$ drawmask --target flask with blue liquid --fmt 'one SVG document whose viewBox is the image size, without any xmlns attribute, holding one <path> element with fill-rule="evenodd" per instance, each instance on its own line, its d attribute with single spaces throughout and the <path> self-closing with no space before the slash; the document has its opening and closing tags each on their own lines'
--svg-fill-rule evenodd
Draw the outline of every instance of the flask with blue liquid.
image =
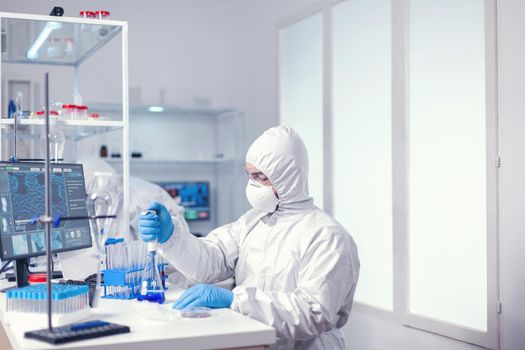
<svg viewBox="0 0 525 350">
<path fill-rule="evenodd" d="M 158 256 L 157 258 L 158 241 L 154 240 L 147 243 L 148 256 L 146 265 L 144 271 L 140 291 L 136 300 L 143 301 L 155 302 L 160 304 L 165 301 L 165 295 L 162 280 L 158 268 Z"/>
</svg>

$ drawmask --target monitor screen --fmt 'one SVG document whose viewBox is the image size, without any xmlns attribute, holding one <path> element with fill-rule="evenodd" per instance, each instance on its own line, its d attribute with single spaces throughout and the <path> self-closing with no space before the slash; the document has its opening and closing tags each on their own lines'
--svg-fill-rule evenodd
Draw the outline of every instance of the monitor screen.
<svg viewBox="0 0 525 350">
<path fill-rule="evenodd" d="M 44 163 L 12 163 L 0 162 L 0 247 L 2 260 L 16 259 L 44 255 L 46 250 L 44 225 L 38 224 L 30 224 L 32 219 L 45 213 L 44 196 Z M 64 217 L 73 216 L 87 216 L 86 197 L 83 169 L 81 164 L 51 164 L 51 215 Z M 51 245 L 54 252 L 60 252 L 89 247 L 93 244 L 91 240 L 89 220 L 61 220 L 59 227 L 52 227 Z"/>
<path fill-rule="evenodd" d="M 210 220 L 209 193 L 209 182 L 160 182 L 156 183 L 165 190 L 175 199 L 177 203 L 185 208 L 185 218 L 187 221 L 206 220 Z"/>
</svg>

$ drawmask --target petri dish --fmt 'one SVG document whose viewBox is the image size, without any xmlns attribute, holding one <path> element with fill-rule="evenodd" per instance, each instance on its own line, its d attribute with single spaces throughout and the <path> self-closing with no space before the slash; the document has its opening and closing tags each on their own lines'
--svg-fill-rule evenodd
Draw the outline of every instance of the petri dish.
<svg viewBox="0 0 525 350">
<path fill-rule="evenodd" d="M 213 310 L 207 307 L 192 307 L 190 308 L 184 309 L 180 311 L 180 316 L 186 318 L 203 318 L 211 316 L 211 311 Z"/>
</svg>

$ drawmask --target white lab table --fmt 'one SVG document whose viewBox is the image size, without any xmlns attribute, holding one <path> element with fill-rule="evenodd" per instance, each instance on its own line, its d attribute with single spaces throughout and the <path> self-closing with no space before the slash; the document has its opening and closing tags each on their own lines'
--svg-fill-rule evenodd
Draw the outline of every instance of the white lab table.
<svg viewBox="0 0 525 350">
<path fill-rule="evenodd" d="M 147 319 L 143 316 L 149 313 L 147 307 L 158 308 L 158 304 L 140 305 L 137 309 L 132 303 L 141 303 L 135 300 L 128 301 L 101 299 L 98 307 L 92 310 L 92 315 L 89 319 L 98 319 L 130 326 L 131 333 L 98 338 L 89 340 L 74 342 L 57 346 L 34 340 L 24 338 L 24 332 L 35 328 L 7 325 L 4 320 L 5 304 L 5 293 L 0 294 L 0 311 L 1 323 L 4 333 L 0 328 L 0 348 L 11 345 L 13 350 L 24 349 L 92 349 L 101 350 L 110 349 L 114 350 L 157 349 L 225 349 L 232 348 L 255 349 L 262 349 L 275 342 L 275 330 L 264 324 L 227 309 L 213 309 L 211 317 L 190 319 L 184 318 L 176 318 L 169 321 Z M 175 301 L 182 291 L 170 286 L 166 294 L 167 304 Z M 4 281 L 0 281 L 0 289 L 9 285 Z"/>
</svg>

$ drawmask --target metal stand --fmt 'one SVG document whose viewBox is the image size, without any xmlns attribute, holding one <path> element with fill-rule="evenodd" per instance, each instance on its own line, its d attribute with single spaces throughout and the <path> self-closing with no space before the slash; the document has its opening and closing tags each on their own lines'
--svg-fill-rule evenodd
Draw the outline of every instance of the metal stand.
<svg viewBox="0 0 525 350">
<path fill-rule="evenodd" d="M 51 233 L 52 224 L 58 226 L 61 220 L 79 220 L 88 219 L 93 220 L 105 218 L 116 218 L 116 215 L 111 215 L 99 216 L 93 215 L 58 218 L 53 218 L 51 212 L 51 193 L 50 178 L 51 174 L 50 169 L 50 158 L 49 135 L 50 130 L 49 111 L 49 73 L 45 73 L 45 79 L 44 83 L 45 91 L 45 138 L 46 142 L 45 149 L 44 176 L 45 192 L 45 214 L 31 221 L 33 223 L 37 222 L 45 226 L 46 250 L 46 258 L 47 262 L 46 267 L 47 281 L 47 307 L 48 329 L 49 333 L 53 333 L 52 316 L 52 256 Z M 26 333 L 26 336 L 32 336 L 27 334 L 32 332 Z M 129 332 L 129 327 L 126 331 Z M 25 271 L 27 272 L 27 267 Z"/>
<path fill-rule="evenodd" d="M 50 129 L 49 112 L 49 73 L 45 72 L 45 79 L 45 134 L 46 143 L 45 150 L 45 202 L 45 214 L 38 219 L 38 221 L 45 226 L 46 248 L 47 246 L 46 253 L 47 267 L 46 271 L 47 277 L 47 305 L 48 331 L 53 332 L 52 317 L 52 257 L 51 234 L 51 228 L 53 224 L 59 224 L 60 220 L 75 220 L 90 219 L 94 220 L 104 218 L 116 218 L 116 215 L 107 215 L 103 216 L 89 215 L 87 217 L 79 216 L 54 219 L 51 213 L 51 198 L 50 175 L 50 159 L 49 136 Z"/>
<path fill-rule="evenodd" d="M 46 71 L 44 84 L 45 88 L 45 137 L 46 141 L 45 150 L 45 218 L 44 222 L 45 226 L 46 250 L 46 257 L 47 265 L 46 263 L 47 285 L 47 305 L 48 329 L 52 332 L 52 280 L 52 256 L 51 233 L 51 223 L 52 225 L 50 195 L 51 191 L 50 184 L 50 158 L 49 135 L 50 128 L 49 117 L 49 73 Z"/>
</svg>

